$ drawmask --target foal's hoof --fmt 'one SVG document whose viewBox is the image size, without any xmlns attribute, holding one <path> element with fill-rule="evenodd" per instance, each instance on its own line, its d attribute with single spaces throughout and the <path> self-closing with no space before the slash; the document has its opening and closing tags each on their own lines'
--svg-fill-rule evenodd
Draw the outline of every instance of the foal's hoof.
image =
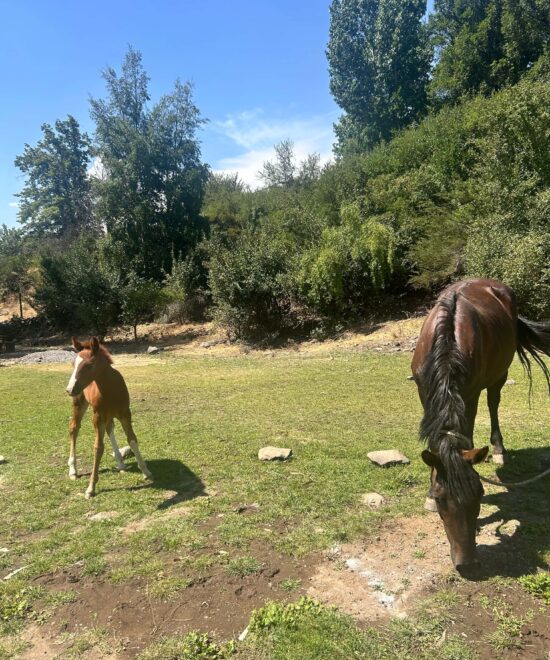
<svg viewBox="0 0 550 660">
<path fill-rule="evenodd" d="M 78 476 L 77 474 L 70 474 L 69 477 L 72 480 L 77 480 Z"/>
<path fill-rule="evenodd" d="M 143 478 L 144 480 L 153 481 L 153 477 L 152 473 L 148 470 L 143 472 Z"/>
<path fill-rule="evenodd" d="M 434 499 L 429 497 L 427 497 L 425 501 L 424 508 L 426 510 L 432 512 L 437 512 L 437 505 Z"/>
<path fill-rule="evenodd" d="M 497 454 L 493 453 L 493 463 L 496 464 L 502 465 L 509 461 L 506 454 Z"/>
<path fill-rule="evenodd" d="M 95 497 L 96 493 L 92 491 L 88 491 L 88 489 L 85 494 L 85 498 L 87 499 L 91 499 L 91 498 Z"/>
</svg>

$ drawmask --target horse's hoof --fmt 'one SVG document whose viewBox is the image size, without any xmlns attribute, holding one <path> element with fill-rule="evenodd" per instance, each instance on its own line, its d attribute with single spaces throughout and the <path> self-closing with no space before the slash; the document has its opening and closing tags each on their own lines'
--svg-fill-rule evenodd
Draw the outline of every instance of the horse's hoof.
<svg viewBox="0 0 550 660">
<path fill-rule="evenodd" d="M 153 481 L 153 476 L 151 472 L 148 471 L 143 473 L 143 478 L 144 480 Z"/>
<path fill-rule="evenodd" d="M 122 467 L 118 466 L 117 469 L 119 473 L 126 473 L 127 471 L 127 470 L 126 466 Z"/>
<path fill-rule="evenodd" d="M 86 491 L 85 496 L 86 499 L 90 499 L 94 497 L 95 497 L 96 493 L 91 491 Z"/>
<path fill-rule="evenodd" d="M 506 463 L 507 461 L 507 456 L 504 454 L 494 454 L 493 452 L 493 463 L 496 464 L 502 465 Z"/>
<path fill-rule="evenodd" d="M 77 480 L 78 476 L 77 474 L 70 474 L 69 477 L 72 480 Z"/>
<path fill-rule="evenodd" d="M 437 505 L 434 499 L 433 498 L 427 497 L 425 501 L 424 508 L 426 510 L 432 512 L 437 512 Z"/>
</svg>

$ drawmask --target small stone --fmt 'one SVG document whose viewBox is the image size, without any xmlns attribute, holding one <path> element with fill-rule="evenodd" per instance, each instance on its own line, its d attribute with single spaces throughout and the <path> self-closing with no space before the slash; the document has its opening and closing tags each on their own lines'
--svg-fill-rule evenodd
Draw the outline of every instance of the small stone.
<svg viewBox="0 0 550 660">
<path fill-rule="evenodd" d="M 292 455 L 292 450 L 289 448 L 280 448 L 271 446 L 267 446 L 259 450 L 258 455 L 259 460 L 265 461 L 278 460 L 285 460 L 289 459 Z"/>
<path fill-rule="evenodd" d="M 92 512 L 88 512 L 85 517 L 92 521 L 97 521 L 110 520 L 118 517 L 119 513 L 115 511 L 100 512 L 93 514 Z"/>
<path fill-rule="evenodd" d="M 0 464 L 3 464 L 7 462 L 7 461 L 4 456 L 0 455 Z"/>
<path fill-rule="evenodd" d="M 5 547 L 1 548 L 0 549 L 0 555 L 3 555 L 8 553 L 9 551 L 9 549 Z"/>
<path fill-rule="evenodd" d="M 362 495 L 361 499 L 362 503 L 372 508 L 378 508 L 382 506 L 385 502 L 384 497 L 377 493 L 373 492 L 371 493 L 367 493 Z"/>
<path fill-rule="evenodd" d="M 245 640 L 248 634 L 249 630 L 249 629 L 247 626 L 241 633 L 238 638 L 238 640 L 242 642 L 243 641 Z"/>
<path fill-rule="evenodd" d="M 515 385 L 516 383 L 517 382 L 513 379 L 509 379 L 504 383 L 507 385 Z"/>
<path fill-rule="evenodd" d="M 368 452 L 367 456 L 371 461 L 380 466 L 385 467 L 397 464 L 408 464 L 411 462 L 407 457 L 397 450 L 381 450 L 379 451 Z"/>
<path fill-rule="evenodd" d="M 147 349 L 147 354 L 152 355 L 152 354 L 156 354 L 160 352 L 160 350 L 158 347 L 154 346 L 149 346 Z"/>
</svg>

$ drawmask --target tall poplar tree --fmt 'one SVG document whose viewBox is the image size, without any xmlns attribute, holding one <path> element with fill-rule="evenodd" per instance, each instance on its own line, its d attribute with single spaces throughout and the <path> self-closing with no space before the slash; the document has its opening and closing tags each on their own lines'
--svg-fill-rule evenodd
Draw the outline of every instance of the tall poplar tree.
<svg viewBox="0 0 550 660">
<path fill-rule="evenodd" d="M 393 132 L 424 116 L 427 102 L 426 91 L 431 58 L 427 31 L 423 20 L 426 10 L 426 0 L 333 0 L 330 10 L 330 36 L 327 50 L 330 78 L 330 89 L 337 103 L 346 113 L 336 127 L 340 150 L 356 147 L 360 149 L 372 147 L 380 141 L 389 139 Z"/>
</svg>

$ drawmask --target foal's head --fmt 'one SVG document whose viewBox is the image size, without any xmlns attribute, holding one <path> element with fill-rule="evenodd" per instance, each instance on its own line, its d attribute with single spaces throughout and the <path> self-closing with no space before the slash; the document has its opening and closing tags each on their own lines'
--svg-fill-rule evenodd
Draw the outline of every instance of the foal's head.
<svg viewBox="0 0 550 660">
<path fill-rule="evenodd" d="M 95 380 L 98 370 L 103 365 L 111 362 L 110 356 L 105 348 L 101 346 L 97 337 L 93 337 L 90 341 L 81 342 L 72 336 L 72 344 L 78 354 L 75 360 L 74 369 L 66 389 L 69 395 L 73 396 L 77 396 L 89 385 Z"/>
<path fill-rule="evenodd" d="M 473 465 L 486 459 L 488 447 L 479 449 L 470 449 L 454 450 L 456 454 L 452 463 L 445 466 L 439 456 L 427 450 L 422 451 L 422 457 L 425 463 L 432 468 L 431 477 L 431 492 L 436 502 L 438 512 L 442 520 L 450 545 L 451 559 L 456 569 L 461 572 L 478 564 L 476 556 L 476 525 L 480 510 L 480 502 L 484 492 L 478 473 L 473 469 Z M 461 474 L 450 474 L 451 470 L 456 466 Z"/>
</svg>

